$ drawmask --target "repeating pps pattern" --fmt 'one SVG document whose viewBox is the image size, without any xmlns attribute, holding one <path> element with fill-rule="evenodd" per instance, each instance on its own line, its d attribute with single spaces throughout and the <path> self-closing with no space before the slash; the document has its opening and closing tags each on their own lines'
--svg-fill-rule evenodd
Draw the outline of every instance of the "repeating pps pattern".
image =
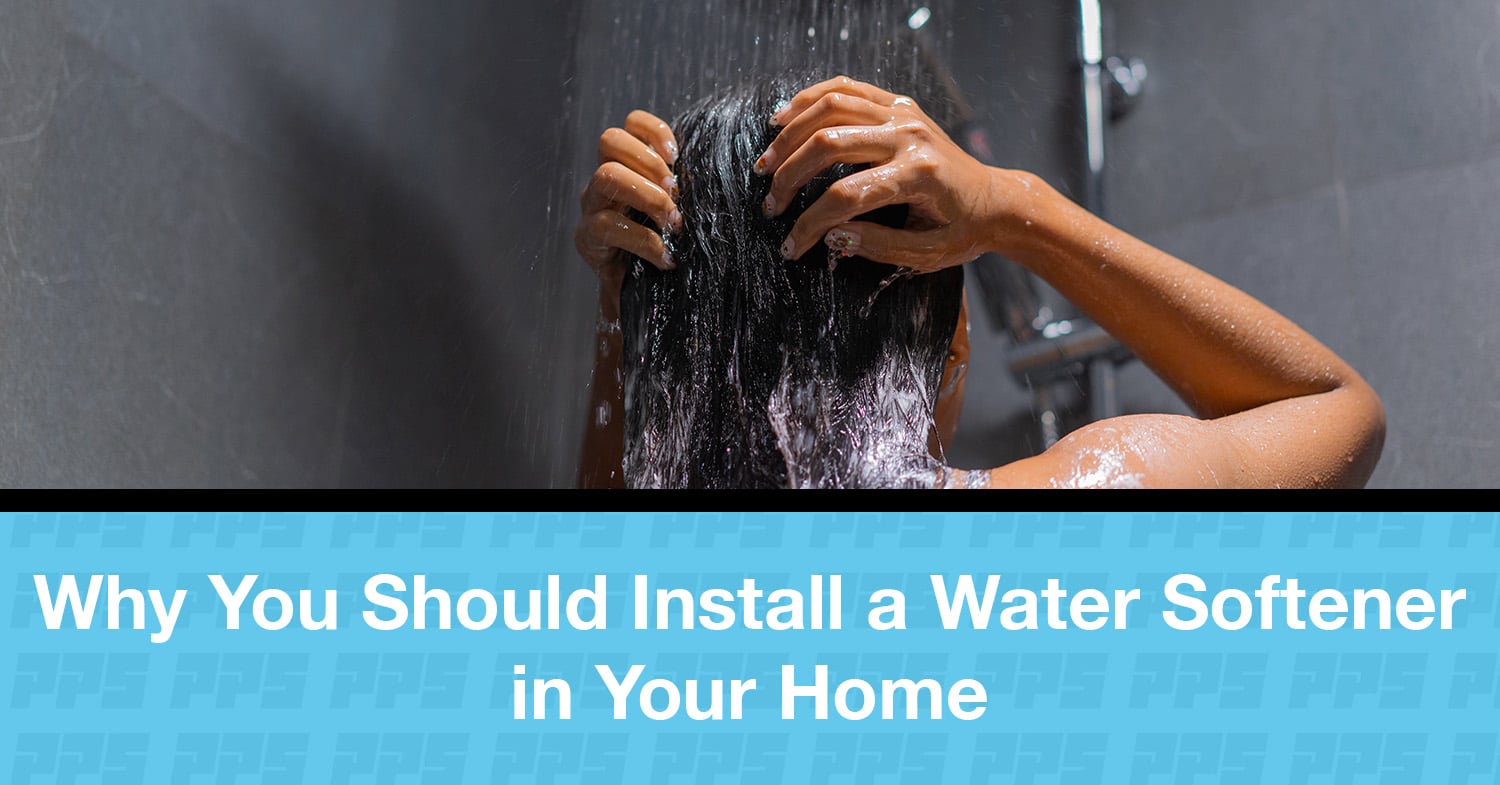
<svg viewBox="0 0 1500 785">
<path fill-rule="evenodd" d="M 0 625 L 8 645 L 0 648 L 0 781 L 15 783 L 379 783 L 940 783 L 1492 783 L 1500 781 L 1500 521 L 1495 513 L 912 514 L 16 514 L 2 518 Z M 1468 592 L 1455 630 L 1171 630 L 1155 613 L 1166 578 L 1185 571 L 1212 587 L 1253 588 L 1266 573 L 1298 577 L 1309 587 L 1463 588 Z M 372 630 L 362 623 L 364 582 L 374 573 L 425 574 L 429 586 L 451 590 L 541 587 L 551 573 L 570 591 L 608 575 L 604 631 Z M 631 630 L 630 579 L 640 573 L 657 585 L 698 590 L 754 578 L 765 587 L 804 587 L 812 575 L 842 575 L 845 628 L 839 632 L 641 631 Z M 1142 594 L 1125 630 L 943 630 L 928 576 L 1001 573 L 1005 587 L 1139 587 Z M 779 679 L 786 663 L 806 682 L 815 663 L 827 665 L 830 679 L 977 679 L 988 692 L 987 712 L 978 720 L 844 720 L 780 719 Z M 153 645 L 145 631 L 106 628 L 102 611 L 87 631 L 47 631 L 32 576 L 118 574 L 121 587 L 189 590 L 170 641 Z M 639 664 L 645 679 L 708 683 L 756 679 L 739 721 L 646 720 L 632 701 L 622 722 L 595 666 L 620 674 Z M 332 629 L 228 630 L 208 575 L 258 575 L 254 590 L 280 589 Z M 891 587 L 907 595 L 907 629 L 875 632 L 864 625 L 865 597 Z M 524 696 L 527 711 L 547 710 L 547 719 L 513 720 L 516 679 L 566 681 L 570 720 L 558 695 Z"/>
</svg>

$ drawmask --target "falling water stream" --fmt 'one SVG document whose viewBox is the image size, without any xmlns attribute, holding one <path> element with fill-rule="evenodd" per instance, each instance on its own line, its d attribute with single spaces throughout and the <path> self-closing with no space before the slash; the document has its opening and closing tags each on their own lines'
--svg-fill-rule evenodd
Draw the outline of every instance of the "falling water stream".
<svg viewBox="0 0 1500 785">
<path fill-rule="evenodd" d="M 860 73 L 879 78 L 898 64 L 916 62 L 912 24 L 920 21 L 924 39 L 938 56 L 946 56 L 949 36 L 939 25 L 953 16 L 946 9 L 951 0 L 934 4 L 918 0 L 805 0 L 698 0 L 694 2 L 639 3 L 634 0 L 584 0 L 576 51 L 576 133 L 582 162 L 592 157 L 592 140 L 604 127 L 621 122 L 630 110 L 642 108 L 665 117 L 700 97 L 755 76 L 798 68 L 829 74 Z M 928 8 L 927 14 L 916 13 L 919 6 Z"/>
</svg>

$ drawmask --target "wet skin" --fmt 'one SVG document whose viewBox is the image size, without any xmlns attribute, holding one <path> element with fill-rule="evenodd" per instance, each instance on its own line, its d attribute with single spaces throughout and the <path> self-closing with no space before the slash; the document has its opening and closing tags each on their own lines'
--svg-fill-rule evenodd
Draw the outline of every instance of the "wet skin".
<svg viewBox="0 0 1500 785">
<path fill-rule="evenodd" d="M 988 251 L 1008 256 L 1042 278 L 1134 352 L 1190 406 L 1196 416 L 1145 414 L 1111 418 L 1078 429 L 1041 454 L 981 473 L 947 472 L 949 485 L 967 487 L 1361 487 L 1376 466 L 1384 439 L 1385 415 L 1376 393 L 1348 364 L 1288 319 L 1243 292 L 1100 220 L 1027 172 L 985 166 L 960 149 L 912 100 L 843 76 L 806 88 L 767 119 L 780 133 L 755 166 L 773 179 L 764 209 L 775 215 L 811 177 L 837 162 L 871 165 L 837 182 L 798 218 L 783 246 L 783 257 L 796 258 L 821 240 L 844 254 L 929 272 L 967 263 Z M 634 112 L 623 129 L 610 129 L 600 138 L 600 167 L 583 194 L 583 216 L 575 237 L 580 254 L 599 275 L 601 324 L 617 320 L 624 251 L 669 267 L 659 235 L 626 219 L 628 208 L 639 209 L 661 225 L 675 226 L 669 165 L 677 153 L 668 124 L 644 112 Z M 579 483 L 587 487 L 624 485 L 620 470 L 622 432 L 618 415 L 600 428 L 590 416 Z M 602 405 L 620 412 L 620 335 L 604 330 L 600 336 L 591 413 Z M 946 383 L 968 357 L 967 320 L 962 315 L 935 420 L 949 439 L 963 385 Z M 902 230 L 852 220 L 889 204 L 910 204 L 912 217 Z"/>
</svg>

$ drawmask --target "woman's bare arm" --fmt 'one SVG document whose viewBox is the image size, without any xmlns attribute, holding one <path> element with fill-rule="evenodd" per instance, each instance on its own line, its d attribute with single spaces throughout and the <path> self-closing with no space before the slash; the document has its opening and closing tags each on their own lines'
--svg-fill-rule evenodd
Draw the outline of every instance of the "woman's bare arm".
<svg viewBox="0 0 1500 785">
<path fill-rule="evenodd" d="M 631 209 L 646 214 L 660 226 L 676 231 L 682 220 L 675 201 L 678 186 L 670 168 L 677 155 L 676 140 L 665 122 L 645 111 L 633 111 L 622 127 L 610 128 L 601 135 L 598 146 L 600 164 L 581 195 L 581 218 L 575 233 L 575 244 L 580 256 L 599 277 L 599 325 L 591 394 L 577 482 L 581 488 L 623 488 L 623 444 L 622 340 L 619 330 L 620 291 L 625 271 L 625 253 L 645 259 L 666 270 L 674 266 L 659 233 L 629 218 Z"/>
<path fill-rule="evenodd" d="M 1123 343 L 1175 390 L 1201 419 L 1166 415 L 1138 415 L 1092 424 L 1067 437 L 1041 456 L 993 471 L 995 484 L 1035 484 L 1043 476 L 1064 485 L 1119 484 L 1249 487 L 1362 487 L 1380 455 L 1384 432 L 1384 411 L 1374 391 L 1338 356 L 1285 317 L 1236 288 L 1098 219 L 1030 174 L 995 169 L 995 199 L 1016 206 L 995 223 L 995 248 L 1040 276 Z"/>
<path fill-rule="evenodd" d="M 1010 256 L 1044 279 L 1127 346 L 1184 398 L 1198 416 L 1140 415 L 1110 419 L 1079 429 L 1041 455 L 990 471 L 990 484 L 1007 487 L 1341 487 L 1362 485 L 1374 469 L 1384 438 L 1384 413 L 1376 394 L 1344 361 L 1290 321 L 1248 295 L 1096 218 L 1030 174 L 984 166 L 959 148 L 909 99 L 842 76 L 806 89 L 770 119 L 783 129 L 756 167 L 774 174 L 769 203 L 780 206 L 816 173 L 837 161 L 869 163 L 871 168 L 837 182 L 796 221 L 782 254 L 794 259 L 821 239 L 849 254 L 928 272 L 968 262 L 987 250 Z M 903 230 L 853 220 L 881 205 L 910 204 L 913 221 Z"/>
<path fill-rule="evenodd" d="M 579 488 L 623 488 L 623 434 L 622 337 L 618 329 L 619 294 L 616 290 L 613 294 L 601 291 L 600 326 L 596 336 L 595 363 L 592 378 L 590 401 L 577 483 Z"/>
</svg>

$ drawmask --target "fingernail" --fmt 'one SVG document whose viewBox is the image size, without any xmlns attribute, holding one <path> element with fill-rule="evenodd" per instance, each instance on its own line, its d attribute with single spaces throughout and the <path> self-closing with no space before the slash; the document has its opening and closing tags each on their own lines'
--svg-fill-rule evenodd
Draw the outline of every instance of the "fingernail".
<svg viewBox="0 0 1500 785">
<path fill-rule="evenodd" d="M 769 218 L 776 216 L 776 204 L 774 198 L 768 194 L 763 201 L 762 208 L 762 213 L 764 217 Z"/>
<path fill-rule="evenodd" d="M 662 264 L 665 269 L 675 269 L 676 265 L 672 257 L 670 250 L 664 250 L 661 259 Z"/>
<path fill-rule="evenodd" d="M 675 201 L 678 197 L 678 185 L 675 176 L 669 175 L 661 183 L 663 188 L 670 196 Z"/>
<path fill-rule="evenodd" d="M 783 116 L 789 104 L 783 103 L 778 106 L 769 119 L 769 124 L 772 128 L 781 126 Z"/>
<path fill-rule="evenodd" d="M 665 148 L 668 154 L 668 163 L 675 163 L 679 153 L 678 147 L 675 141 L 669 141 L 665 143 Z"/>
<path fill-rule="evenodd" d="M 825 242 L 830 249 L 846 257 L 855 255 L 859 248 L 860 238 L 859 233 L 845 229 L 834 229 L 825 236 Z"/>
<path fill-rule="evenodd" d="M 776 156 L 773 150 L 767 150 L 763 154 L 756 162 L 753 169 L 756 175 L 765 175 L 769 173 L 774 166 L 776 161 Z"/>
<path fill-rule="evenodd" d="M 789 236 L 783 243 L 780 248 L 780 253 L 783 259 L 789 260 L 791 259 L 794 248 L 791 238 Z"/>
<path fill-rule="evenodd" d="M 673 210 L 669 215 L 667 221 L 668 225 L 674 232 L 682 230 L 683 224 L 683 217 L 680 210 Z"/>
</svg>

